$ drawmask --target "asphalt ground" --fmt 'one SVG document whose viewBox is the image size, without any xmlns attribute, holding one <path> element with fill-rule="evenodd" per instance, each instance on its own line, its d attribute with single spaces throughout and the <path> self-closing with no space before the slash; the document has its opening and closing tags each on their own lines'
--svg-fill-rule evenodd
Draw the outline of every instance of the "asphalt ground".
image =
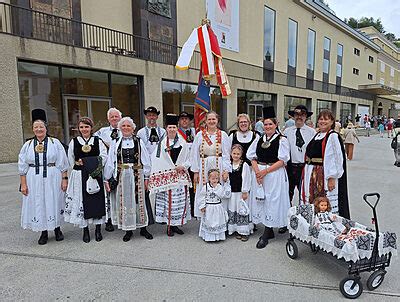
<svg viewBox="0 0 400 302">
<path fill-rule="evenodd" d="M 165 225 L 153 225 L 148 228 L 155 238 L 148 241 L 136 231 L 131 241 L 126 243 L 121 240 L 125 232 L 117 231 L 110 233 L 103 231 L 103 242 L 94 241 L 94 227 L 91 228 L 91 243 L 83 244 L 81 230 L 68 224 L 62 227 L 66 240 L 57 243 L 52 232 L 47 245 L 39 246 L 37 242 L 40 234 L 20 228 L 21 195 L 17 191 L 19 182 L 16 164 L 2 164 L 0 171 L 0 301 L 273 301 L 315 301 L 344 300 L 338 288 L 340 281 L 348 275 L 345 263 L 323 252 L 313 254 L 308 246 L 298 243 L 299 259 L 291 260 L 284 251 L 288 234 L 278 235 L 262 251 L 255 248 L 262 226 L 246 243 L 231 237 L 224 242 L 206 243 L 198 237 L 199 221 L 193 220 L 183 227 L 185 234 L 167 238 Z M 364 192 L 380 192 L 381 200 L 377 209 L 380 230 L 399 232 L 400 194 L 400 168 L 393 166 L 394 158 L 389 139 L 374 135 L 360 138 L 361 143 L 355 146 L 354 160 L 348 163 L 348 179 L 351 213 L 353 219 L 365 225 L 371 225 L 372 212 L 362 199 Z M 364 291 L 359 301 L 400 301 L 400 260 L 394 256 L 382 285 L 375 292 L 368 291 L 365 285 L 369 273 L 362 273 Z"/>
</svg>

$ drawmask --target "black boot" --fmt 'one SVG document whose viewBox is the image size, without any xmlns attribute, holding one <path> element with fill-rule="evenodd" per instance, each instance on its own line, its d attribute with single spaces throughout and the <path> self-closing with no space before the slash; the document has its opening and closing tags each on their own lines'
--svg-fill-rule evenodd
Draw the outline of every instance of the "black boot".
<svg viewBox="0 0 400 302">
<path fill-rule="evenodd" d="M 55 235 L 56 241 L 60 241 L 64 240 L 64 236 L 60 228 L 61 227 L 57 227 L 57 229 L 56 227 L 54 231 Z"/>
<path fill-rule="evenodd" d="M 89 229 L 90 228 L 86 227 L 84 228 L 83 229 L 83 240 L 85 243 L 89 243 L 90 242 L 90 238 Z"/>
<path fill-rule="evenodd" d="M 268 243 L 268 239 L 274 238 L 274 233 L 272 228 L 267 227 L 266 226 L 263 234 L 260 238 L 256 245 L 256 248 L 261 249 L 266 247 Z"/>
<path fill-rule="evenodd" d="M 48 240 L 48 231 L 46 230 L 47 231 L 42 231 L 41 235 L 38 241 L 39 246 L 40 245 L 44 245 L 47 244 Z"/>
<path fill-rule="evenodd" d="M 179 235 L 183 235 L 184 234 L 183 230 L 180 229 L 176 226 L 172 226 L 171 228 L 173 232 L 179 234 Z"/>
<path fill-rule="evenodd" d="M 123 241 L 126 242 L 130 241 L 130 240 L 133 235 L 133 231 L 126 231 L 126 233 L 123 238 Z"/>
<path fill-rule="evenodd" d="M 279 234 L 283 234 L 287 232 L 288 231 L 287 227 L 283 227 L 279 228 L 278 232 Z"/>
<path fill-rule="evenodd" d="M 146 239 L 151 240 L 153 239 L 152 233 L 151 235 L 147 230 L 146 227 L 144 227 L 140 229 L 140 235 L 145 237 Z"/>
<path fill-rule="evenodd" d="M 96 225 L 95 234 L 95 239 L 98 243 L 99 242 L 103 239 L 101 232 L 101 225 L 99 224 Z"/>
<path fill-rule="evenodd" d="M 106 231 L 109 232 L 113 232 L 114 230 L 113 224 L 112 223 L 111 218 L 109 218 L 106 223 L 105 228 Z"/>
<path fill-rule="evenodd" d="M 174 234 L 173 227 L 171 226 L 167 226 L 167 235 L 170 237 L 174 236 Z"/>
</svg>

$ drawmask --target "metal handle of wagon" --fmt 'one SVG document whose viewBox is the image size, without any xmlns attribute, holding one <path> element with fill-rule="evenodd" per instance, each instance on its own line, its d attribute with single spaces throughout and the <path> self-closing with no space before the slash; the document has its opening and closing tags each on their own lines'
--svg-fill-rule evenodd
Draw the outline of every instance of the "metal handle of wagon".
<svg viewBox="0 0 400 302">
<path fill-rule="evenodd" d="M 376 211 L 376 207 L 380 199 L 380 194 L 376 192 L 374 193 L 367 193 L 363 195 L 363 198 L 366 203 L 372 208 L 373 212 L 374 221 L 376 234 L 376 238 L 373 249 L 373 254 L 371 260 L 373 261 L 370 263 L 375 263 L 379 253 L 378 252 L 379 232 L 378 221 Z M 373 206 L 367 199 L 371 197 L 376 197 L 375 203 Z"/>
</svg>

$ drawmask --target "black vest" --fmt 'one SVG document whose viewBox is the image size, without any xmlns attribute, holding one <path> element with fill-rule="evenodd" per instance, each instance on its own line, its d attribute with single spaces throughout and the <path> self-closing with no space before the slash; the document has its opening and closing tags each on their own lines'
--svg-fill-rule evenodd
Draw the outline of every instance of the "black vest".
<svg viewBox="0 0 400 302">
<path fill-rule="evenodd" d="M 176 164 L 176 162 L 180 153 L 182 149 L 182 146 L 177 147 L 179 148 L 172 148 L 170 151 L 170 156 L 174 164 Z"/>
<path fill-rule="evenodd" d="M 99 139 L 97 136 L 93 136 L 94 140 L 93 145 L 91 145 L 91 148 L 90 152 L 86 153 L 82 151 L 82 146 L 84 146 L 80 144 L 77 137 L 73 139 L 74 141 L 74 153 L 75 161 L 77 161 L 85 157 L 95 156 L 99 156 L 100 152 L 99 143 Z"/>
<path fill-rule="evenodd" d="M 256 136 L 256 135 L 253 131 L 252 133 L 252 137 L 250 141 L 246 143 L 240 142 L 238 141 L 237 136 L 237 131 L 236 131 L 234 132 L 233 133 L 232 142 L 232 146 L 236 144 L 237 144 L 241 145 L 243 149 L 243 153 L 241 159 L 249 163 L 250 165 L 250 161 L 246 159 L 248 158 L 246 156 L 247 152 L 247 151 L 252 143 L 255 140 Z"/>
<path fill-rule="evenodd" d="M 282 136 L 281 134 L 277 134 L 277 138 L 276 136 L 270 143 L 272 144 L 266 149 L 262 148 L 261 146 L 264 141 L 263 140 L 264 135 L 260 138 L 257 144 L 256 152 L 257 160 L 260 162 L 267 163 L 267 164 L 271 163 L 271 164 L 276 162 L 279 161 L 278 157 L 279 143 Z"/>
<path fill-rule="evenodd" d="M 236 170 L 232 169 L 232 172 L 229 173 L 229 177 L 230 181 L 231 189 L 232 192 L 241 192 L 242 190 L 242 184 L 243 180 L 242 177 L 243 165 L 246 163 L 242 163 L 238 169 Z"/>
<path fill-rule="evenodd" d="M 122 139 L 118 147 L 117 152 L 117 162 L 120 163 L 132 163 L 136 165 L 140 163 L 139 153 L 140 143 L 139 139 L 135 136 L 132 137 L 134 146 L 133 148 L 122 148 Z"/>
</svg>

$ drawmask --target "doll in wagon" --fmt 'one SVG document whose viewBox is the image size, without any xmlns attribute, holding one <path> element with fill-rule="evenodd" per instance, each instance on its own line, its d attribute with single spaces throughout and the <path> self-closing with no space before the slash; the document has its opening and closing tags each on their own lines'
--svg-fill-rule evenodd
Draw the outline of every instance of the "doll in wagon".
<svg viewBox="0 0 400 302">
<path fill-rule="evenodd" d="M 337 236 L 342 234 L 346 234 L 348 230 L 346 228 L 343 224 L 339 222 L 338 215 L 332 214 L 331 209 L 331 205 L 327 197 L 317 197 L 314 201 L 314 209 L 315 215 L 314 226 L 318 229 L 324 229 L 332 234 L 332 235 Z"/>
</svg>

